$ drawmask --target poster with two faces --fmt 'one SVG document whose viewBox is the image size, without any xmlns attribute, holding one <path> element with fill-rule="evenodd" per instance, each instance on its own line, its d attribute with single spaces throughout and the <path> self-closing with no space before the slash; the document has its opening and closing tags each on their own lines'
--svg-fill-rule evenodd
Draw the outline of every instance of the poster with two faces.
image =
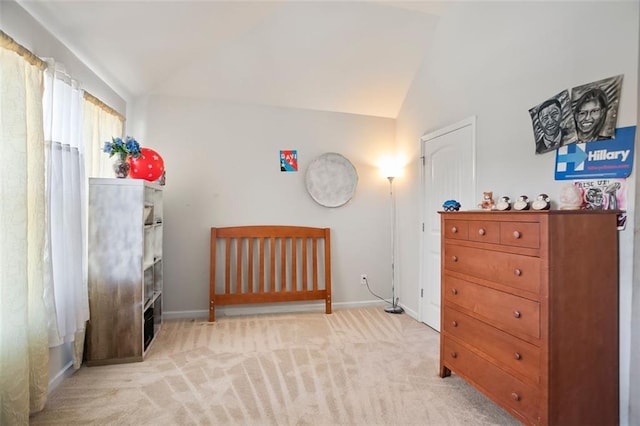
<svg viewBox="0 0 640 426">
<path fill-rule="evenodd" d="M 580 143 L 598 140 L 615 138 L 619 99 L 623 76 L 619 75 L 583 85 L 575 87 L 570 91 L 565 90 L 539 104 L 529 110 L 532 122 L 535 139 L 535 154 L 541 154 L 555 150 L 561 146 L 573 143 Z"/>
</svg>

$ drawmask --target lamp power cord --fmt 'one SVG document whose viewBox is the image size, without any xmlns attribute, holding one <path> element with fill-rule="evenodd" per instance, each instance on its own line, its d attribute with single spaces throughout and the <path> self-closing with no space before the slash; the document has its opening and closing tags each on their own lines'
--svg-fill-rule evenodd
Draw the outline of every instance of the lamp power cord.
<svg viewBox="0 0 640 426">
<path fill-rule="evenodd" d="M 369 285 L 368 280 L 365 276 L 364 279 L 364 280 L 368 290 L 372 295 L 381 300 L 385 302 L 394 306 L 393 300 L 391 301 L 387 300 L 382 297 L 378 295 L 374 292 L 372 291 Z M 396 298 L 396 305 L 397 305 L 399 298 Z"/>
</svg>

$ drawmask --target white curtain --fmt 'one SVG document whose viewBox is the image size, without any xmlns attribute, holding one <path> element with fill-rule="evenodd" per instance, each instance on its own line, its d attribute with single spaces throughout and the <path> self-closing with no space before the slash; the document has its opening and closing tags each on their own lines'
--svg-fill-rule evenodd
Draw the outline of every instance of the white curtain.
<svg viewBox="0 0 640 426">
<path fill-rule="evenodd" d="M 85 207 L 86 200 L 84 163 L 82 137 L 82 114 L 83 98 L 78 83 L 66 74 L 63 67 L 51 60 L 47 60 L 49 65 L 45 74 L 43 105 L 44 115 L 45 145 L 47 149 L 46 170 L 46 187 L 48 208 L 47 223 L 47 243 L 45 253 L 45 268 L 49 268 L 46 276 L 45 289 L 53 294 L 55 316 L 50 317 L 49 330 L 49 345 L 53 347 L 66 342 L 77 342 L 82 347 L 86 322 L 89 318 L 88 295 L 86 273 L 85 236 Z M 79 368 L 82 356 L 74 351 L 74 367 Z"/>
<path fill-rule="evenodd" d="M 95 99 L 85 94 L 83 102 L 83 116 L 82 123 L 83 127 L 84 157 L 85 172 L 87 177 L 114 177 L 113 162 L 107 154 L 102 151 L 105 141 L 110 141 L 113 136 L 122 136 L 124 128 L 124 122 L 120 115 L 109 111 L 89 99 Z M 83 356 L 84 344 L 84 332 L 77 332 L 73 350 L 74 360 L 74 368 L 80 368 Z M 83 278 L 88 276 L 86 255 L 88 251 L 84 250 L 85 259 L 83 263 L 84 271 Z M 86 195 L 88 192 L 88 179 L 86 179 L 84 189 Z M 86 247 L 86 227 L 84 243 Z"/>
<path fill-rule="evenodd" d="M 0 162 L 0 271 L 0 425 L 28 424 L 30 412 L 38 411 L 43 408 L 46 400 L 48 384 L 48 352 L 46 314 L 43 301 L 43 261 L 45 226 L 45 174 L 43 139 L 42 106 L 42 70 L 6 47 L 10 39 L 0 32 Z"/>
<path fill-rule="evenodd" d="M 88 177 L 114 177 L 113 165 L 114 159 L 102 151 L 106 141 L 111 141 L 112 137 L 122 137 L 124 130 L 124 122 L 120 115 L 108 111 L 103 107 L 85 98 L 84 105 L 83 131 L 85 147 L 85 164 L 86 172 Z"/>
</svg>

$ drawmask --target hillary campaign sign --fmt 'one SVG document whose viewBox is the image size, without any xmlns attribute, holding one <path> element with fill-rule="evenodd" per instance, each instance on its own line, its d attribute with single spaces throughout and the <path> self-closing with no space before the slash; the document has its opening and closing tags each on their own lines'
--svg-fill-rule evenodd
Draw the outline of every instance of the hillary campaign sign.
<svg viewBox="0 0 640 426">
<path fill-rule="evenodd" d="M 560 147 L 556 152 L 555 180 L 565 180 L 607 178 L 625 178 L 629 176 L 633 168 L 634 142 L 636 126 L 630 126 L 616 129 L 615 139 L 600 140 L 584 143 L 575 143 Z"/>
</svg>

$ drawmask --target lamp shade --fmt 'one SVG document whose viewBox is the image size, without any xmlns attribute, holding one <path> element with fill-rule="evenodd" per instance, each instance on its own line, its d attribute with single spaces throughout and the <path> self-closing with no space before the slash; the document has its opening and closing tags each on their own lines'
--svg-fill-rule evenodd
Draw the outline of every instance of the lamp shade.
<svg viewBox="0 0 640 426">
<path fill-rule="evenodd" d="M 389 158 L 382 161 L 379 166 L 380 175 L 387 178 L 392 178 L 400 176 L 402 171 L 402 167 L 399 163 L 399 161 L 394 158 Z"/>
</svg>

